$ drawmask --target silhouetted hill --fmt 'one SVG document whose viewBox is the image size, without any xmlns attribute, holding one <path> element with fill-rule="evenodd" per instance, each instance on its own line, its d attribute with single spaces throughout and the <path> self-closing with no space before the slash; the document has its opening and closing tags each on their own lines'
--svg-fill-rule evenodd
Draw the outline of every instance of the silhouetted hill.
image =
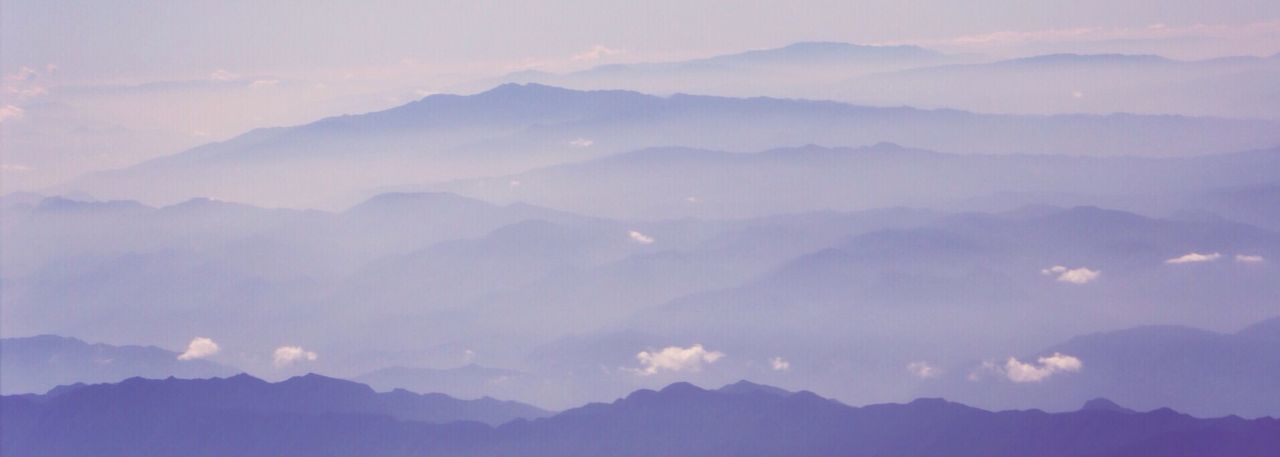
<svg viewBox="0 0 1280 457">
<path fill-rule="evenodd" d="M 264 414 L 345 414 L 386 415 L 396 419 L 437 423 L 471 421 L 495 425 L 519 418 L 534 418 L 549 415 L 546 411 L 521 403 L 484 398 L 473 400 L 461 400 L 437 393 L 419 394 L 400 389 L 380 394 L 364 384 L 312 374 L 290 378 L 282 382 L 272 383 L 243 374 L 225 378 L 193 379 L 157 379 L 131 378 L 116 384 L 95 384 L 60 390 L 45 396 L 29 396 L 25 397 L 54 407 L 61 405 L 109 410 L 135 408 L 165 414 L 183 414 L 194 411 L 243 411 Z"/>
<path fill-rule="evenodd" d="M 115 387 L 85 388 L 55 398 L 5 397 L 0 443 L 5 456 L 72 456 L 175 455 L 300 456 L 304 455 L 417 456 L 704 456 L 876 455 L 968 457 L 1037 456 L 1229 455 L 1237 457 L 1270 456 L 1280 447 L 1280 420 L 1200 419 L 1163 409 L 1142 414 L 1095 409 L 1054 415 L 1038 411 L 989 412 L 938 399 L 922 399 L 909 403 L 852 407 L 805 392 L 786 394 L 761 390 L 734 392 L 706 390 L 680 382 L 658 391 L 640 390 L 610 404 L 590 404 L 543 419 L 513 421 L 495 428 L 466 423 L 436 424 L 396 420 L 389 416 L 333 412 L 268 412 L 233 406 L 201 409 L 178 406 L 184 399 L 137 388 L 155 383 L 131 381 Z M 292 389 L 303 389 L 309 381 L 293 381 Z M 82 408 L 87 404 L 121 408 Z M 325 392 L 342 394 L 347 389 L 339 388 Z"/>
</svg>

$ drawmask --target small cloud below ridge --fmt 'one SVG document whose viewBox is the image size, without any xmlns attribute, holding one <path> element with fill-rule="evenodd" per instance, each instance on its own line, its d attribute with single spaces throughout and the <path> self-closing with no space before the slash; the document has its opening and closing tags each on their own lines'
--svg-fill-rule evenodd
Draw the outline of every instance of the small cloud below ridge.
<svg viewBox="0 0 1280 457">
<path fill-rule="evenodd" d="M 314 352 L 306 350 L 299 346 L 283 346 L 276 348 L 273 354 L 273 362 L 276 367 L 285 367 L 301 361 L 314 361 L 318 359 L 318 355 Z"/>
<path fill-rule="evenodd" d="M 769 359 L 771 369 L 775 371 L 789 371 L 791 367 L 790 362 L 783 358 L 779 356 Z"/>
<path fill-rule="evenodd" d="M 655 239 L 649 236 L 634 230 L 630 230 L 628 234 L 629 239 L 637 243 L 645 245 L 653 244 L 655 241 Z"/>
<path fill-rule="evenodd" d="M 916 361 L 908 364 L 907 363 L 906 370 L 914 376 L 921 379 L 929 379 L 939 377 L 942 373 L 942 369 L 925 361 Z"/>
<path fill-rule="evenodd" d="M 1052 276 L 1056 275 L 1056 280 L 1060 282 L 1081 285 L 1090 283 L 1097 280 L 1101 275 L 1101 271 L 1097 270 L 1093 270 L 1086 267 L 1074 268 L 1074 269 L 1059 265 L 1040 270 L 1042 275 Z"/>
<path fill-rule="evenodd" d="M 1166 259 L 1165 264 L 1180 264 L 1199 263 L 1216 261 L 1221 257 L 1220 253 L 1216 252 L 1205 254 L 1195 252 L 1191 252 L 1176 258 Z"/>
<path fill-rule="evenodd" d="M 1043 381 L 1059 373 L 1073 373 L 1081 371 L 1083 367 L 1082 361 L 1076 357 L 1056 352 L 1052 356 L 1039 357 L 1035 363 L 1023 362 L 1014 357 L 1009 357 L 1002 366 L 988 361 L 982 365 L 985 370 L 997 373 L 1015 383 L 1030 383 Z M 975 376 L 970 376 L 970 380 L 974 380 Z"/>
<path fill-rule="evenodd" d="M 1261 263 L 1265 262 L 1264 257 L 1259 255 L 1254 255 L 1236 254 L 1234 257 L 1236 263 Z"/>
<path fill-rule="evenodd" d="M 185 352 L 177 356 L 177 360 L 185 361 L 204 358 L 214 355 L 220 352 L 220 348 L 216 342 L 209 338 L 203 337 L 196 337 L 190 341 Z"/>
<path fill-rule="evenodd" d="M 643 351 L 635 355 L 642 367 L 632 371 L 643 376 L 653 375 L 663 371 L 672 372 L 699 372 L 706 366 L 714 363 L 726 355 L 720 351 L 709 351 L 700 344 L 694 344 L 689 347 L 670 346 L 657 351 Z"/>
</svg>

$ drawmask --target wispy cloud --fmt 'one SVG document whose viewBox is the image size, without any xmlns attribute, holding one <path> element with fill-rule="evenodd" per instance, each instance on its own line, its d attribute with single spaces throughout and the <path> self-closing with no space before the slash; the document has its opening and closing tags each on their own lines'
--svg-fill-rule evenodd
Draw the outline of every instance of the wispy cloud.
<svg viewBox="0 0 1280 457">
<path fill-rule="evenodd" d="M 576 61 L 589 61 L 598 60 L 607 57 L 624 53 L 624 51 L 607 47 L 603 45 L 598 44 L 581 53 L 571 56 L 571 60 Z"/>
<path fill-rule="evenodd" d="M 209 338 L 203 337 L 196 337 L 190 341 L 185 352 L 177 356 L 177 359 L 184 361 L 205 358 L 216 354 L 220 352 L 220 348 L 216 342 Z"/>
<path fill-rule="evenodd" d="M 630 240 L 637 243 L 647 245 L 651 244 L 655 242 L 654 238 L 637 231 L 633 230 L 628 232 L 628 236 Z"/>
<path fill-rule="evenodd" d="M 790 362 L 783 358 L 779 356 L 769 359 L 771 369 L 775 371 L 789 371 L 791 367 Z"/>
<path fill-rule="evenodd" d="M 1263 256 L 1258 255 L 1254 255 L 1236 254 L 1234 258 L 1237 263 L 1263 263 L 1265 260 Z"/>
<path fill-rule="evenodd" d="M 285 367 L 301 361 L 313 361 L 317 360 L 318 356 L 315 352 L 308 351 L 298 346 L 283 346 L 276 348 L 273 354 L 273 362 L 276 367 Z"/>
<path fill-rule="evenodd" d="M 1056 276 L 1056 281 L 1067 283 L 1080 285 L 1087 284 L 1096 280 L 1101 276 L 1101 271 L 1089 269 L 1085 267 L 1075 268 L 1073 269 L 1058 265 L 1052 267 L 1040 270 L 1042 275 Z"/>
<path fill-rule="evenodd" d="M 252 88 L 262 88 L 275 86 L 280 84 L 280 80 L 276 79 L 262 79 L 253 81 L 248 85 Z"/>
<path fill-rule="evenodd" d="M 231 72 L 224 69 L 217 69 L 208 76 L 208 79 L 214 81 L 233 81 L 239 79 L 240 75 Z"/>
<path fill-rule="evenodd" d="M 942 374 L 942 369 L 925 361 L 917 361 L 909 363 L 906 367 L 906 370 L 914 376 L 923 379 L 927 379 L 934 378 Z"/>
<path fill-rule="evenodd" d="M 697 372 L 702 370 L 704 366 L 714 363 L 726 355 L 720 351 L 709 351 L 700 344 L 695 344 L 686 348 L 675 346 L 670 346 L 658 351 L 643 351 L 637 354 L 636 358 L 640 363 L 642 367 L 634 372 L 643 376 L 653 375 L 663 371 L 674 372 Z"/>
<path fill-rule="evenodd" d="M 1164 262 L 1167 264 L 1178 264 L 1199 263 L 1216 261 L 1222 257 L 1220 253 L 1216 252 L 1205 254 L 1194 252 L 1192 252 L 1178 257 L 1169 259 Z"/>
<path fill-rule="evenodd" d="M 568 142 L 568 144 L 572 146 L 577 147 L 583 148 L 592 146 L 595 142 L 593 140 L 584 138 L 577 138 Z"/>
<path fill-rule="evenodd" d="M 11 104 L 0 106 L 0 122 L 7 121 L 13 119 L 22 119 L 25 115 L 25 110 L 17 106 Z"/>
</svg>

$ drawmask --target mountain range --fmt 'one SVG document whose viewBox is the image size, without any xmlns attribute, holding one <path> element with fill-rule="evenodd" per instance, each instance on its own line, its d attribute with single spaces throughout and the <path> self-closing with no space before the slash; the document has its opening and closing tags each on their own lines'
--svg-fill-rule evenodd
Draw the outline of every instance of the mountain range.
<svg viewBox="0 0 1280 457">
<path fill-rule="evenodd" d="M 464 422 L 437 424 L 397 419 L 406 413 L 375 412 L 379 397 L 349 395 L 362 386 L 310 375 L 271 386 L 243 376 L 224 380 L 193 381 L 133 379 L 117 385 L 88 386 L 42 396 L 4 396 L 0 448 L 6 456 L 229 455 L 252 456 L 335 455 L 569 456 L 574 455 L 763 456 L 775 455 L 1040 456 L 1204 455 L 1267 456 L 1280 444 L 1280 422 L 1274 419 L 1197 419 L 1165 408 L 1144 413 L 1129 411 L 1104 400 L 1095 400 L 1079 411 L 1051 414 L 1033 410 L 990 412 L 938 399 L 922 399 L 907 403 L 852 407 L 806 392 L 793 393 L 744 381 L 712 391 L 683 382 L 658 390 L 640 390 L 611 403 L 590 404 L 537 420 L 517 419 L 498 426 Z M 218 398 L 257 386 L 274 390 L 264 403 L 220 402 L 209 404 L 198 397 Z"/>
<path fill-rule="evenodd" d="M 589 217 L 526 204 L 495 205 L 453 194 L 384 194 L 340 213 L 259 208 L 203 199 L 158 209 L 134 202 L 90 202 L 56 198 L 6 200 L 5 240 L 24 240 L 3 251 L 3 330 L 7 336 L 53 333 L 100 341 L 183 347 L 195 336 L 215 339 L 224 351 L 213 359 L 274 380 L 311 371 L 367 381 L 381 389 L 406 388 L 473 398 L 490 394 L 558 409 L 680 379 L 717 383 L 748 377 L 788 387 L 817 389 L 851 403 L 909 399 L 939 379 L 920 379 L 905 367 L 919 361 L 958 375 L 982 361 L 1046 356 L 1045 348 L 1081 334 L 1149 325 L 1179 325 L 1226 333 L 1276 315 L 1274 259 L 1280 258 L 1280 236 L 1272 230 L 1211 216 L 1154 217 L 1093 207 L 1034 206 L 991 214 L 894 208 L 853 212 L 806 212 L 747 219 L 682 219 L 646 221 Z M 1140 406 L 1171 406 L 1198 413 L 1275 414 L 1268 402 L 1216 410 L 1179 377 L 1157 377 L 1174 395 L 1136 398 L 1142 392 L 1105 390 L 1110 398 Z M 636 354 L 695 346 L 729 355 L 700 371 L 664 370 L 645 375 Z M 1172 160 L 1166 169 L 1197 168 L 1207 181 L 1221 169 L 1266 174 L 1270 168 L 1215 164 L 1252 163 L 1257 156 Z M 1033 395 L 1012 404 L 987 401 L 992 397 L 948 395 L 984 407 L 1037 406 L 1057 411 L 1097 395 L 1092 385 L 1073 392 L 1071 401 L 1038 403 Z M 318 356 L 291 364 L 273 363 L 272 349 L 297 346 Z M 471 364 L 520 375 L 473 376 L 450 369 Z M 41 392 L 51 385 L 20 369 L 12 386 L 32 380 L 25 392 Z M 816 148 L 802 153 L 842 157 L 860 152 Z M 129 317 L 141 313 L 171 324 L 159 326 Z"/>
<path fill-rule="evenodd" d="M 447 191 L 495 202 L 524 202 L 577 212 L 616 218 L 639 217 L 654 219 L 691 217 L 738 218 L 821 210 L 854 210 L 901 206 L 945 209 L 963 205 L 964 201 L 1013 192 L 1034 195 L 1076 194 L 1076 205 L 1109 203 L 1128 199 L 1137 212 L 1160 214 L 1181 208 L 1233 208 L 1231 204 L 1207 206 L 1204 200 L 1229 188 L 1265 187 L 1280 181 L 1280 148 L 1182 158 L 1159 158 L 948 154 L 884 143 L 860 148 L 830 148 L 813 145 L 745 153 L 682 148 L 654 148 L 625 153 L 579 163 L 555 166 L 513 175 L 407 188 L 413 190 Z M 1280 201 L 1263 193 L 1235 204 L 1260 209 Z M 1254 212 L 1242 209 L 1231 214 L 1248 215 Z M 1267 210 L 1249 220 L 1261 220 Z M 1026 203 L 1049 203 L 1028 198 Z"/>
<path fill-rule="evenodd" d="M 119 170 L 90 174 L 54 189 L 57 194 L 80 190 L 101 199 L 131 199 L 166 205 L 199 196 L 277 207 L 334 209 L 349 206 L 382 189 L 395 186 L 518 173 L 534 168 L 604 157 L 624 152 L 677 145 L 690 148 L 745 152 L 808 144 L 851 147 L 887 142 L 949 153 L 1180 156 L 1267 148 L 1280 144 L 1280 129 L 1275 122 L 1175 116 L 1109 115 L 1063 115 L 1049 116 L 982 114 L 961 111 L 859 106 L 833 102 L 767 98 L 735 98 L 683 95 L 660 97 L 625 91 L 577 91 L 533 84 L 506 85 L 474 95 L 435 95 L 386 111 L 329 118 L 296 127 L 260 129 L 224 142 L 214 143 Z M 500 186 L 515 187 L 523 184 L 508 180 Z"/>
<path fill-rule="evenodd" d="M 693 93 L 726 96 L 765 96 L 832 100 L 878 106 L 944 107 L 981 112 L 1037 114 L 1087 113 L 1178 114 L 1235 118 L 1280 119 L 1280 93 L 1272 82 L 1280 73 L 1280 58 L 1274 56 L 1242 56 L 1195 60 L 1177 60 L 1149 54 L 1081 54 L 1065 53 L 1003 58 L 975 55 L 950 55 L 912 45 L 876 46 L 826 42 L 802 42 L 780 47 L 673 62 L 609 64 L 567 73 L 520 72 L 457 87 L 473 91 L 497 83 L 539 83 L 583 90 L 626 89 L 658 94 Z"/>
</svg>

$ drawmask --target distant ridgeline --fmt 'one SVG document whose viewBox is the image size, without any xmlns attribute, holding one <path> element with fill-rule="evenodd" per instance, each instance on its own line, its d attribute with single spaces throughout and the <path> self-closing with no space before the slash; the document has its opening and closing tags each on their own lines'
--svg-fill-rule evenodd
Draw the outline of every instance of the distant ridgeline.
<svg viewBox="0 0 1280 457">
<path fill-rule="evenodd" d="M 381 395 L 360 384 L 312 375 L 272 384 L 245 375 L 205 380 L 127 380 L 121 383 L 61 388 L 44 395 L 4 396 L 0 451 L 5 457 L 95 456 L 401 456 L 773 456 L 870 455 L 975 457 L 1024 456 L 1169 456 L 1174 455 L 1273 456 L 1280 447 L 1280 419 L 1198 419 L 1165 408 L 1140 414 L 1099 398 L 1076 412 L 1051 414 L 1034 410 L 993 413 L 933 398 L 908 403 L 852 407 L 806 392 L 795 393 L 743 381 L 717 390 L 705 390 L 686 383 L 673 384 L 660 391 L 642 390 L 609 404 L 592 404 L 546 417 L 546 412 L 522 405 L 485 400 L 470 402 L 400 391 Z"/>
</svg>

